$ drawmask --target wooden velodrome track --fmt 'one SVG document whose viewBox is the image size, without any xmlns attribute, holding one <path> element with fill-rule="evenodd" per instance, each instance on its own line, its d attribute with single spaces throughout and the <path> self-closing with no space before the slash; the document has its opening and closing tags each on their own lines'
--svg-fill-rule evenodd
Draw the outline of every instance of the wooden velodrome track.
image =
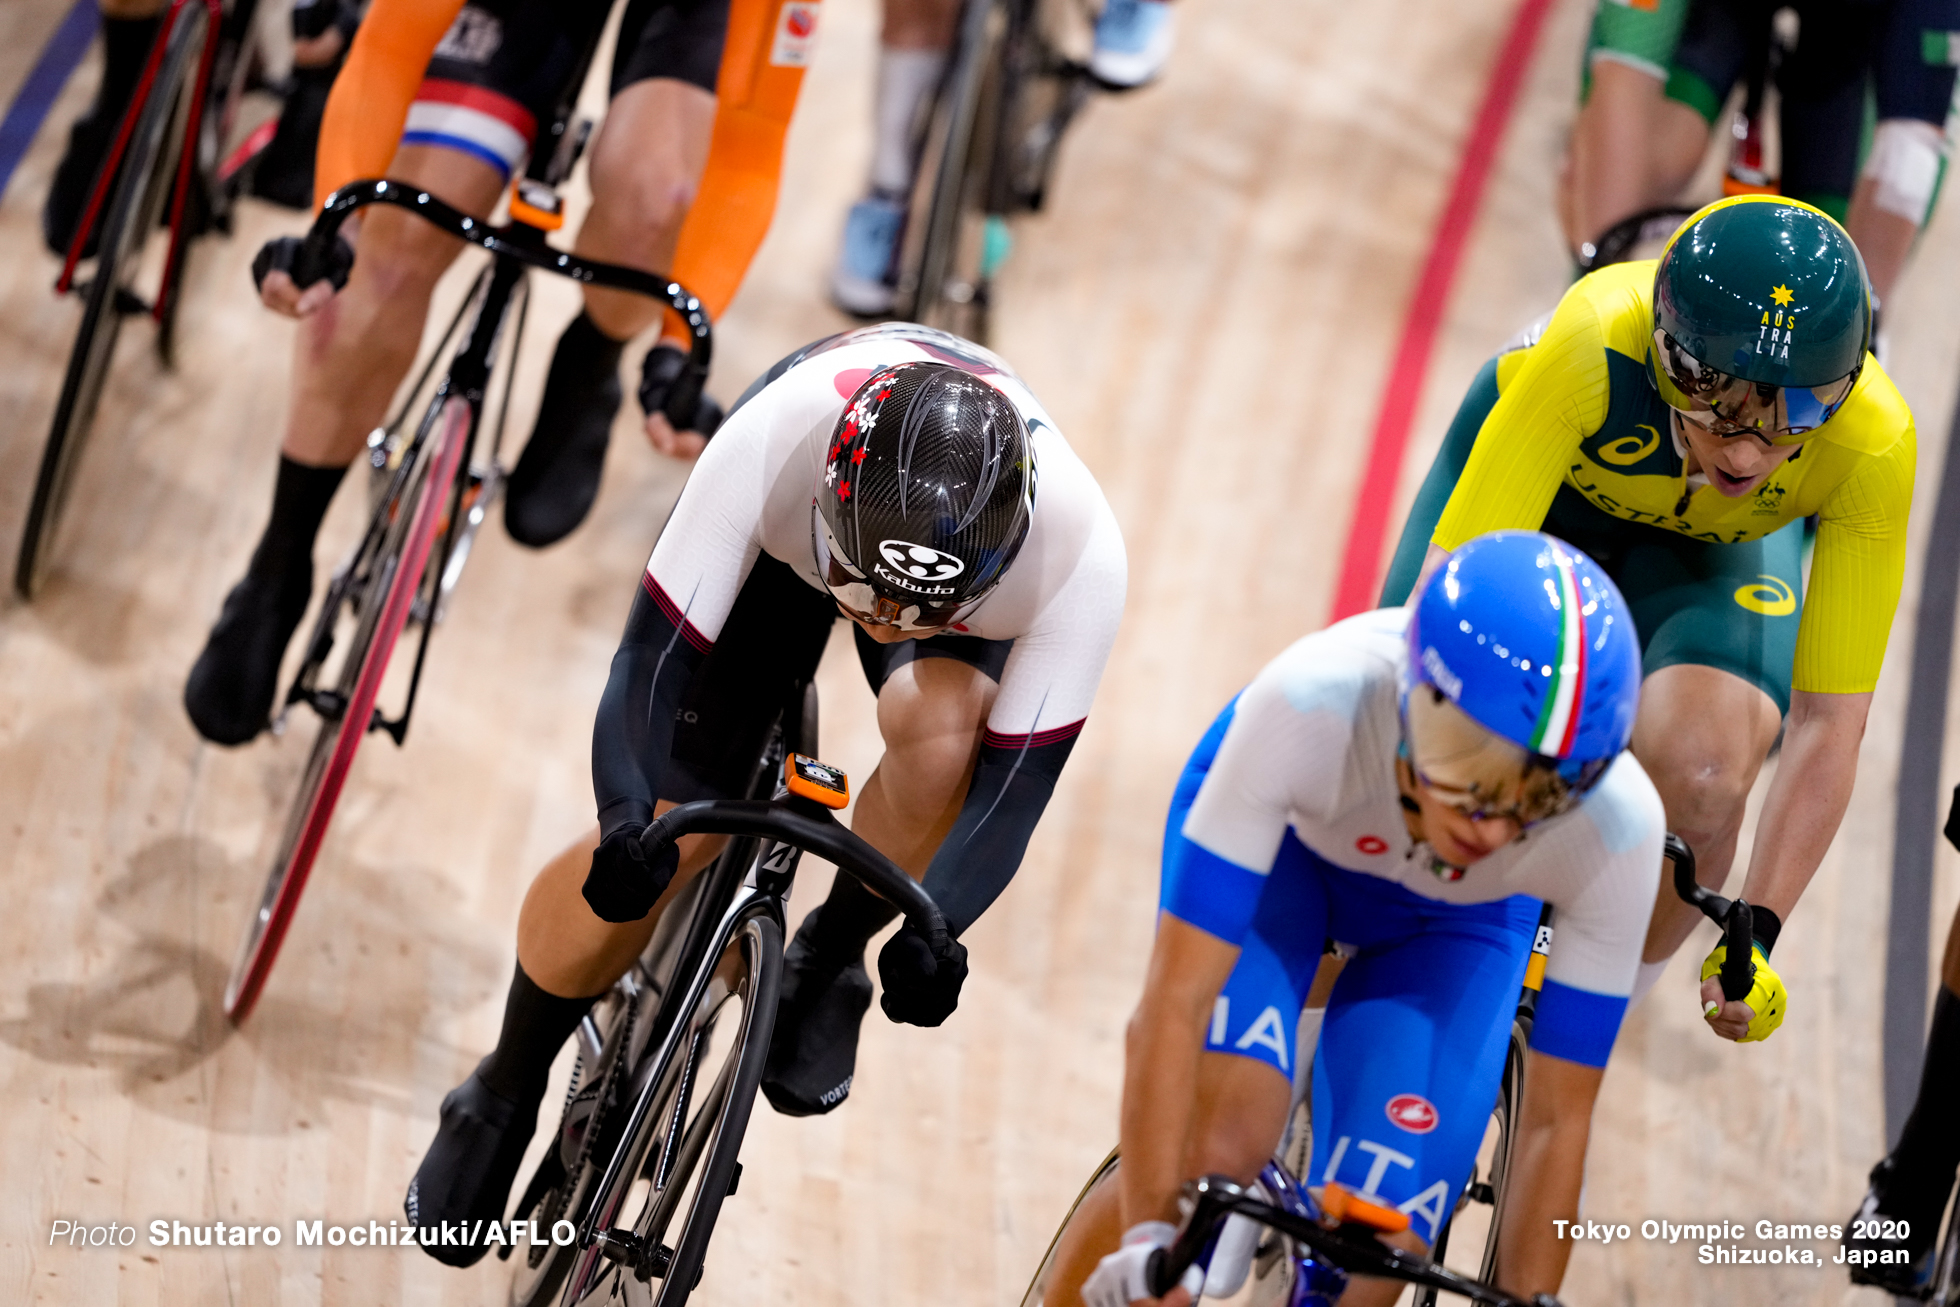
<svg viewBox="0 0 1960 1307">
<path fill-rule="evenodd" d="M 370 739 L 264 1003 L 242 1031 L 223 1021 L 218 998 L 294 763 L 296 738 L 227 751 L 199 743 L 178 704 L 184 675 L 263 521 L 284 402 L 292 330 L 254 305 L 244 267 L 261 240 L 299 220 L 249 204 L 236 237 L 199 245 L 185 305 L 181 369 L 161 372 L 142 322 L 128 329 L 49 587 L 32 607 L 0 600 L 0 1299 L 13 1304 L 501 1303 L 501 1263 L 450 1271 L 415 1251 L 293 1248 L 291 1221 L 393 1219 L 442 1097 L 494 1040 L 520 895 L 539 862 L 589 822 L 588 729 L 636 575 L 686 471 L 651 454 L 623 416 L 594 519 L 565 545 L 534 555 L 488 530 L 446 624 L 406 750 Z M 1282 645 L 1324 622 L 1375 409 L 1409 296 L 1511 5 L 1316 0 L 1185 0 L 1181 47 L 1163 86 L 1093 106 L 1068 143 L 1049 214 L 1024 223 L 1002 289 L 997 346 L 1044 398 L 1106 489 L 1129 539 L 1130 609 L 1095 713 L 1013 889 L 970 935 L 975 970 L 958 1016 L 935 1032 L 869 1019 L 852 1101 L 818 1121 L 757 1114 L 699 1301 L 878 1307 L 1015 1302 L 1059 1215 L 1114 1135 L 1123 1028 L 1149 946 L 1162 815 L 1181 759 L 1219 705 Z M 1625 1029 L 1597 1118 L 1585 1214 L 1599 1220 L 1843 1221 L 1882 1142 L 1879 1029 L 1894 790 L 1919 564 L 1917 545 L 1850 817 L 1777 955 L 1793 994 L 1790 1020 L 1769 1044 L 1734 1048 L 1699 1028 L 1687 949 Z M 1401 482 L 1404 504 L 1477 363 L 1566 285 L 1551 198 L 1589 2 L 1558 0 L 1542 35 L 1450 300 Z M 876 4 L 833 0 L 795 129 L 776 228 L 720 332 L 715 390 L 727 399 L 786 349 L 845 324 L 821 299 L 822 274 L 864 166 Z M 0 208 L 0 529 L 8 562 L 78 308 L 54 300 L 36 212 L 66 124 L 93 90 L 93 56 L 56 104 Z M 1572 1304 L 1877 1303 L 1836 1269 L 1698 1268 L 1692 1248 L 1636 1241 L 1577 1250 L 1563 1296 Z M 1924 537 L 1960 360 L 1960 220 L 1949 202 L 1889 313 L 1892 373 L 1921 417 L 1917 542 Z M 155 1217 L 282 1224 L 289 1238 L 277 1251 L 50 1248 L 51 1221 L 146 1223 Z M 825 665 L 826 758 L 866 775 L 878 753 L 868 694 L 846 649 Z M 10 98 L 65 4 L 15 0 L 0 9 L 0 99 Z M 549 337 L 573 310 L 567 287 L 545 284 L 517 408 L 527 429 Z M 1929 934 L 1936 949 L 1960 881 L 1942 844 Z M 345 547 L 361 510 L 347 492 L 328 521 L 322 569 Z M 807 872 L 797 902 L 817 902 L 825 876 Z"/>
</svg>

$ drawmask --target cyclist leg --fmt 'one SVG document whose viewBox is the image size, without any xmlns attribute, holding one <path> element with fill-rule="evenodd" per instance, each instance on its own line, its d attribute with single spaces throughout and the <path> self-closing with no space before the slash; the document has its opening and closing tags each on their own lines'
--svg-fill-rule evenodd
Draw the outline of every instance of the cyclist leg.
<svg viewBox="0 0 1960 1307">
<path fill-rule="evenodd" d="M 920 880 L 961 811 L 1011 643 L 953 635 L 880 644 L 859 630 L 855 636 L 862 666 L 878 700 L 878 725 L 886 749 L 875 771 L 858 790 L 852 829 L 909 873 Z M 824 902 L 803 919 L 786 953 L 783 994 L 763 1086 L 773 1106 L 791 1116 L 830 1111 L 848 1097 L 860 1027 L 873 993 L 864 954 L 871 938 L 898 915 L 894 907 L 852 878 L 839 875 Z"/>
<path fill-rule="evenodd" d="M 612 72 L 613 97 L 589 157 L 593 202 L 573 248 L 580 256 L 655 272 L 672 270 L 676 242 L 706 165 L 716 110 L 715 88 L 728 26 L 729 0 L 634 0 L 623 17 Z M 658 319 L 664 307 L 642 295 L 587 287 L 582 311 L 562 333 L 553 355 L 534 429 L 510 478 L 505 507 L 505 525 L 514 539 L 535 548 L 557 542 L 583 522 L 596 496 L 613 422 L 623 399 L 618 367 L 627 342 Z"/>
<path fill-rule="evenodd" d="M 1901 0 L 1890 6 L 1875 46 L 1873 77 L 1878 120 L 1846 223 L 1864 259 L 1881 305 L 1895 286 L 1919 229 L 1927 222 L 1945 172 L 1948 144 L 1944 127 L 1953 98 L 1956 71 L 1952 55 L 1960 25 L 1960 3 L 1955 0 Z"/>
<path fill-rule="evenodd" d="M 1584 58 L 1581 101 L 1560 181 L 1559 208 L 1569 247 L 1575 250 L 1624 218 L 1654 202 L 1644 164 L 1653 148 L 1667 70 L 1690 0 L 1665 0 L 1640 8 L 1618 0 L 1598 0 Z"/>
<path fill-rule="evenodd" d="M 1737 82 L 1742 78 L 1752 53 L 1766 49 L 1771 35 L 1772 6 L 1761 0 L 1694 0 L 1671 61 L 1650 154 L 1651 203 L 1668 203 L 1679 198 L 1700 167 L 1708 149 L 1714 129 Z"/>
<path fill-rule="evenodd" d="M 1316 1124 L 1310 1182 L 1340 1181 L 1410 1215 L 1410 1247 L 1431 1247 L 1470 1172 L 1498 1092 L 1518 992 L 1539 912 L 1537 901 L 1519 898 L 1474 905 L 1448 905 L 1418 897 L 1397 885 L 1328 867 L 1329 933 L 1356 948 L 1331 996 L 1312 1073 Z M 1343 1304 L 1389 1304 L 1401 1292 L 1400 1284 L 1357 1278 Z"/>
<path fill-rule="evenodd" d="M 1825 3 L 1801 7 L 1798 39 L 1777 71 L 1782 162 L 1781 193 L 1822 209 L 1841 223 L 1846 219 L 1867 124 L 1868 71 L 1882 11 L 1876 8 Z"/>
<path fill-rule="evenodd" d="M 104 161 L 139 82 L 160 25 L 165 0 L 103 0 L 99 5 L 102 18 L 103 65 L 96 96 L 89 109 L 71 125 L 68 143 L 52 177 L 42 211 L 42 233 L 49 250 L 64 255 L 71 242 Z"/>
<path fill-rule="evenodd" d="M 434 286 L 463 245 L 407 212 L 378 207 L 367 214 L 356 237 L 356 260 L 346 289 L 302 322 L 297 339 L 289 414 L 269 521 L 242 580 L 230 594 L 186 685 L 185 706 L 200 734 L 219 744 L 245 743 L 264 728 L 275 694 L 280 660 L 311 596 L 313 541 L 334 491 L 413 363 Z M 582 49 L 566 17 L 529 0 L 507 0 L 499 5 L 467 5 L 431 59 L 389 172 L 479 218 L 487 217 Z"/>
<path fill-rule="evenodd" d="M 831 291 L 834 302 L 846 312 L 874 318 L 891 312 L 896 297 L 896 263 L 915 166 L 913 128 L 938 86 L 954 37 L 960 9 L 957 0 L 884 0 L 873 117 L 873 147 L 866 194 L 848 212 L 838 260 L 832 272 Z"/>
<path fill-rule="evenodd" d="M 676 895 L 726 846 L 724 837 L 689 837 L 680 841 L 681 869 L 647 915 L 637 922 L 609 923 L 594 915 L 582 892 L 600 836 L 595 828 L 548 861 L 527 892 L 520 915 L 516 966 L 497 1043 L 462 1085 L 445 1098 L 435 1138 L 411 1182 L 407 1204 L 412 1218 L 422 1221 L 493 1219 L 501 1214 L 526 1143 L 532 1134 L 552 1060 L 592 1004 L 631 966 Z M 696 670 L 684 692 L 656 812 L 696 799 L 741 797 L 782 705 L 814 674 L 836 614 L 828 595 L 807 585 L 785 565 L 763 555 L 751 571 L 712 650 Z M 430 1253 L 466 1264 L 481 1255 L 480 1247 Z"/>
</svg>

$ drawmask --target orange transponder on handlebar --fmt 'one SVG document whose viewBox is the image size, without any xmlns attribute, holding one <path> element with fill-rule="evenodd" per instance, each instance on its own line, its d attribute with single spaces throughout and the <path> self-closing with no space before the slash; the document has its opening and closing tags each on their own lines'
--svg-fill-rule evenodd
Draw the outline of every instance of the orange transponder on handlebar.
<svg viewBox="0 0 1960 1307">
<path fill-rule="evenodd" d="M 1328 1182 L 1320 1193 L 1321 1208 L 1329 1218 L 1338 1223 L 1363 1225 L 1382 1232 L 1399 1232 L 1409 1228 L 1410 1220 L 1408 1214 L 1363 1197 L 1334 1182 Z"/>
<path fill-rule="evenodd" d="M 844 771 L 804 755 L 791 753 L 785 761 L 785 785 L 790 794 L 807 799 L 832 809 L 843 809 L 849 802 L 848 777 Z"/>
</svg>

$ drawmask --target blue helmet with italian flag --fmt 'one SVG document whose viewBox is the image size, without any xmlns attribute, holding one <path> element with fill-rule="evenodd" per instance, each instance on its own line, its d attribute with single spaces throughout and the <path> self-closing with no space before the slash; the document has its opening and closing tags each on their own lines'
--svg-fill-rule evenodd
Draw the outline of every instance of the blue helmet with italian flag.
<svg viewBox="0 0 1960 1307">
<path fill-rule="evenodd" d="M 1499 531 L 1467 540 L 1434 572 L 1410 604 L 1402 708 L 1406 754 L 1419 782 L 1453 805 L 1479 816 L 1514 818 L 1527 825 L 1564 811 L 1595 784 L 1631 739 L 1641 679 L 1640 644 L 1625 600 L 1612 580 L 1582 551 L 1538 531 Z"/>
</svg>

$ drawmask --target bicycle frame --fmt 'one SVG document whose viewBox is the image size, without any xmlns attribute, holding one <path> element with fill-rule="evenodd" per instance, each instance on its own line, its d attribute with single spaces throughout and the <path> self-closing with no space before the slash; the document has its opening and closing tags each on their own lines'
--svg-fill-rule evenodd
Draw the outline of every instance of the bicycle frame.
<svg viewBox="0 0 1960 1307">
<path fill-rule="evenodd" d="M 680 981 L 662 994 L 645 1057 L 634 1070 L 628 1109 L 616 1143 L 595 1185 L 578 1228 L 579 1257 L 568 1277 L 564 1301 L 577 1301 L 617 1262 L 646 1278 L 667 1273 L 656 1249 L 649 1249 L 630 1231 L 612 1225 L 651 1146 L 650 1115 L 664 1098 L 668 1076 L 677 1065 L 688 1023 L 683 1018 L 701 1002 L 713 978 L 717 959 L 752 918 L 762 912 L 785 926 L 785 904 L 803 852 L 825 857 L 893 903 L 927 938 L 936 952 L 946 948 L 950 937 L 943 916 L 919 884 L 841 824 L 824 808 L 792 796 L 771 800 L 700 801 L 675 807 L 654 822 L 642 837 L 642 849 L 654 849 L 690 834 L 726 834 L 738 840 L 702 874 L 709 877 L 689 919 L 672 973 Z"/>
<path fill-rule="evenodd" d="M 580 282 L 636 291 L 666 303 L 684 319 L 690 333 L 690 358 L 696 376 L 705 376 L 712 354 L 712 330 L 704 307 L 679 284 L 635 270 L 587 262 L 549 247 L 544 229 L 518 220 L 502 228 L 482 223 L 420 189 L 387 180 L 353 182 L 330 197 L 295 259 L 295 279 L 303 285 L 317 278 L 342 223 L 361 208 L 380 203 L 408 209 L 451 234 L 483 248 L 494 256 L 467 332 L 429 403 L 433 413 L 452 398 L 462 398 L 470 409 L 470 443 L 453 484 L 441 491 L 450 497 L 447 530 L 427 572 L 438 578 L 439 593 L 426 611 L 404 707 L 391 721 L 377 709 L 368 729 L 385 730 L 398 746 L 405 741 L 443 588 L 454 583 L 450 561 L 464 518 L 462 498 L 482 430 L 483 407 L 511 302 L 530 267 L 542 267 Z M 318 690 L 314 683 L 327 652 L 315 640 L 283 702 L 305 702 L 330 718 L 343 707 L 331 692 Z M 425 422 L 399 460 L 396 476 L 408 475 L 430 430 Z"/>
</svg>

